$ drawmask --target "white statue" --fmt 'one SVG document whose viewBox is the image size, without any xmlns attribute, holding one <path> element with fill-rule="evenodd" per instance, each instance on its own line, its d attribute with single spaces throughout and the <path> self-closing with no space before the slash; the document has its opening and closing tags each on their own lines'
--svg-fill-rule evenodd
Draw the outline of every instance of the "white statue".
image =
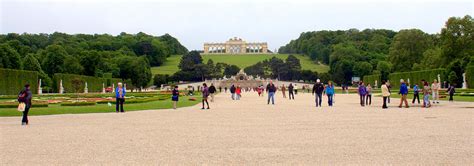
<svg viewBox="0 0 474 166">
<path fill-rule="evenodd" d="M 41 95 L 42 93 L 42 82 L 40 78 L 39 80 L 38 93 L 38 95 Z"/>
<path fill-rule="evenodd" d="M 102 93 L 105 93 L 105 84 L 103 83 Z"/>
<path fill-rule="evenodd" d="M 378 86 L 378 80 L 375 80 L 374 87 L 377 88 Z"/>
<path fill-rule="evenodd" d="M 410 79 L 408 77 L 407 82 L 408 89 L 410 89 Z"/>
<path fill-rule="evenodd" d="M 85 82 L 85 84 L 84 93 L 88 93 L 88 89 L 87 82 Z"/>
<path fill-rule="evenodd" d="M 60 82 L 59 93 L 62 94 L 64 93 L 64 90 L 62 80 L 60 80 Z"/>
<path fill-rule="evenodd" d="M 116 85 L 112 84 L 112 92 L 115 93 L 115 86 Z"/>
<path fill-rule="evenodd" d="M 437 75 L 438 81 L 439 88 L 440 86 L 441 88 L 440 84 L 441 86 L 442 82 L 440 78 L 440 74 Z"/>
<path fill-rule="evenodd" d="M 462 89 L 467 89 L 468 87 L 466 80 L 466 73 L 464 73 L 462 74 L 463 78 Z"/>
</svg>

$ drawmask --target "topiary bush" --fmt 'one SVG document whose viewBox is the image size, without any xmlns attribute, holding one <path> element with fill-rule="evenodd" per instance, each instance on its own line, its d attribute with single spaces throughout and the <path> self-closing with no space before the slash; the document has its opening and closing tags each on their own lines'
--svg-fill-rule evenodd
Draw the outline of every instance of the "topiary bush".
<svg viewBox="0 0 474 166">
<path fill-rule="evenodd" d="M 30 89 L 33 94 L 37 94 L 38 82 L 38 72 L 34 71 L 17 70 L 9 69 L 0 69 L 0 95 L 16 95 L 23 89 L 25 84 L 30 84 Z"/>
</svg>

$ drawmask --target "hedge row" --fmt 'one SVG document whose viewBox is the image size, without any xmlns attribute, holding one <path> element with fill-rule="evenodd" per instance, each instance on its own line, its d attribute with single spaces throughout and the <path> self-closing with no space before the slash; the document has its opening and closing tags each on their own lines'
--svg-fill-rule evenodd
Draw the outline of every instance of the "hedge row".
<svg viewBox="0 0 474 166">
<path fill-rule="evenodd" d="M 378 89 L 381 85 L 381 76 L 380 74 L 377 74 L 373 75 L 367 75 L 363 77 L 363 78 L 364 83 L 368 84 L 367 83 L 372 85 L 372 87 L 375 87 L 375 81 L 377 81 L 377 87 Z"/>
<path fill-rule="evenodd" d="M 18 103 L 13 103 L 9 104 L 0 104 L 0 108 L 16 108 L 18 107 Z M 48 103 L 39 103 L 37 104 L 33 103 L 32 106 L 32 108 L 39 107 L 48 107 Z"/>
<path fill-rule="evenodd" d="M 400 79 L 404 79 L 406 83 L 407 82 L 409 78 L 410 81 L 410 86 L 411 86 L 415 84 L 421 85 L 421 80 L 425 80 L 431 82 L 436 78 L 439 82 L 438 78 L 438 74 L 440 75 L 441 81 L 445 81 L 446 78 L 445 69 L 436 69 L 432 70 L 425 70 L 419 71 L 407 72 L 391 73 L 389 76 L 390 84 L 393 88 L 398 89 L 400 85 Z"/>
<path fill-rule="evenodd" d="M 81 80 L 81 84 L 78 92 L 82 93 L 84 92 L 85 84 L 87 81 L 88 88 L 88 92 L 102 92 L 102 88 L 105 87 L 112 86 L 112 84 L 116 84 L 121 81 L 121 79 L 111 78 L 104 78 L 88 76 L 81 75 L 69 74 L 56 73 L 53 77 L 54 85 L 55 89 L 53 89 L 57 92 L 59 92 L 60 86 L 60 82 L 62 79 L 62 83 L 65 93 L 75 93 L 75 90 L 72 81 L 76 79 Z"/>
<path fill-rule="evenodd" d="M 38 72 L 34 71 L 17 70 L 9 69 L 2 69 L 4 68 L 0 69 L 0 95 L 17 95 L 23 88 L 26 83 L 30 84 L 30 88 L 32 93 L 37 93 L 38 83 Z"/>
<path fill-rule="evenodd" d="M 465 71 L 466 75 L 466 80 L 468 88 L 474 89 L 474 66 L 468 66 Z"/>
<path fill-rule="evenodd" d="M 62 103 L 59 105 L 64 106 L 89 106 L 96 105 L 96 102 L 64 102 L 66 103 Z"/>
</svg>

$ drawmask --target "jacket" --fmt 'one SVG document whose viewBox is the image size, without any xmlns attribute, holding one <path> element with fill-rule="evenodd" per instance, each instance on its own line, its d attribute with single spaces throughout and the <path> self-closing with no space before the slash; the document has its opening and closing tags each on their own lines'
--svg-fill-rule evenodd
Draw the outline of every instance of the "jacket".
<svg viewBox="0 0 474 166">
<path fill-rule="evenodd" d="M 390 96 L 390 93 L 388 88 L 387 85 L 385 85 L 385 84 L 381 86 L 381 90 L 382 94 L 383 97 L 387 97 Z"/>
<path fill-rule="evenodd" d="M 288 87 L 288 91 L 292 93 L 294 89 L 293 85 L 291 83 Z"/>
<path fill-rule="evenodd" d="M 202 87 L 202 93 L 203 97 L 208 97 L 209 95 L 209 88 L 207 87 Z"/>
<path fill-rule="evenodd" d="M 213 85 L 209 87 L 209 92 L 211 93 L 215 93 L 216 91 L 215 85 L 214 87 Z"/>
<path fill-rule="evenodd" d="M 270 92 L 276 92 L 276 88 L 274 84 L 270 84 L 272 85 L 268 84 L 267 87 L 267 91 Z"/>
<path fill-rule="evenodd" d="M 126 90 L 123 86 L 122 88 L 122 92 L 123 90 L 122 95 L 121 97 L 119 95 L 119 87 L 117 87 L 115 91 L 116 95 L 116 98 L 123 98 L 124 98 L 124 97 L 126 93 Z"/>
<path fill-rule="evenodd" d="M 419 94 L 419 87 L 416 85 L 414 85 L 413 90 L 414 90 L 414 94 Z"/>
<path fill-rule="evenodd" d="M 314 84 L 312 92 L 314 95 L 314 93 L 321 94 L 322 94 L 324 90 L 324 86 L 320 83 L 315 83 L 317 84 Z"/>
<path fill-rule="evenodd" d="M 406 84 L 404 83 L 403 82 L 400 86 L 399 94 L 405 95 L 408 94 L 408 89 Z"/>
<path fill-rule="evenodd" d="M 333 95 L 334 93 L 334 85 L 328 86 L 330 85 L 326 86 L 325 94 L 326 93 L 328 95 Z"/>
<path fill-rule="evenodd" d="M 235 93 L 236 88 L 234 87 L 236 86 L 231 86 L 230 91 L 231 93 Z"/>
<path fill-rule="evenodd" d="M 366 87 L 362 85 L 360 85 L 358 89 L 359 96 L 360 95 L 365 96 L 367 94 Z"/>
</svg>

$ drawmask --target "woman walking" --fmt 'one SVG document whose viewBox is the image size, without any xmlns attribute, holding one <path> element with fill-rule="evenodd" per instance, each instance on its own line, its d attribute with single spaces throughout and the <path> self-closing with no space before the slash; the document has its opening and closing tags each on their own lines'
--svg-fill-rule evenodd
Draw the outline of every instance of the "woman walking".
<svg viewBox="0 0 474 166">
<path fill-rule="evenodd" d="M 383 79 L 381 89 L 383 100 L 383 104 L 382 108 L 385 109 L 389 108 L 387 106 L 387 100 L 390 95 L 390 92 L 387 86 L 385 81 Z"/>
<path fill-rule="evenodd" d="M 366 105 L 371 105 L 372 90 L 372 88 L 370 84 L 367 84 L 366 89 L 366 94 L 367 92 L 365 103 L 366 101 Z"/>
<path fill-rule="evenodd" d="M 363 82 L 361 81 L 359 85 L 358 92 L 360 96 L 360 103 L 363 108 L 365 105 L 364 98 L 365 100 L 366 93 L 367 95 L 366 89 Z"/>
<path fill-rule="evenodd" d="M 25 106 L 23 112 L 22 121 L 22 125 L 28 125 L 29 121 L 28 122 L 28 117 L 29 109 L 31 108 L 32 102 L 31 103 L 32 97 L 32 93 L 30 90 L 30 85 L 28 84 L 26 84 L 23 90 L 21 90 L 18 96 L 18 102 L 21 103 L 19 104 L 24 103 Z"/>
<path fill-rule="evenodd" d="M 236 89 L 236 100 L 240 100 L 241 96 L 242 89 L 239 84 Z"/>
<path fill-rule="evenodd" d="M 116 112 L 119 113 L 119 109 L 120 107 L 120 112 L 123 113 L 124 113 L 123 105 L 125 101 L 125 98 L 126 90 L 123 86 L 121 82 L 119 82 L 115 92 L 116 92 Z"/>
<path fill-rule="evenodd" d="M 328 84 L 325 89 L 325 92 L 328 97 L 328 104 L 329 106 L 333 106 L 333 96 L 335 95 L 334 90 L 334 86 L 331 81 L 328 81 Z"/>
<path fill-rule="evenodd" d="M 431 86 L 432 94 L 433 104 L 437 103 L 438 105 L 439 103 L 439 93 L 440 85 L 436 79 L 435 78 Z"/>
<path fill-rule="evenodd" d="M 431 91 L 431 89 L 428 82 L 423 80 L 421 81 L 425 82 L 422 84 L 424 85 L 423 90 L 423 107 L 426 108 L 432 107 L 431 106 L 431 104 L 429 100 Z"/>
<path fill-rule="evenodd" d="M 177 109 L 177 104 L 179 97 L 179 93 L 178 86 L 174 86 L 174 89 L 172 91 L 172 97 L 173 105 L 173 109 Z"/>
<path fill-rule="evenodd" d="M 282 94 L 284 99 L 285 97 L 286 99 L 286 88 L 284 84 L 283 84 L 281 88 Z"/>
<path fill-rule="evenodd" d="M 205 109 L 205 102 L 207 105 L 207 109 L 210 109 L 208 100 L 209 94 L 209 88 L 208 88 L 206 83 L 203 83 L 203 86 L 201 90 L 202 92 L 203 97 L 202 100 L 202 108 L 200 109 Z"/>
</svg>

